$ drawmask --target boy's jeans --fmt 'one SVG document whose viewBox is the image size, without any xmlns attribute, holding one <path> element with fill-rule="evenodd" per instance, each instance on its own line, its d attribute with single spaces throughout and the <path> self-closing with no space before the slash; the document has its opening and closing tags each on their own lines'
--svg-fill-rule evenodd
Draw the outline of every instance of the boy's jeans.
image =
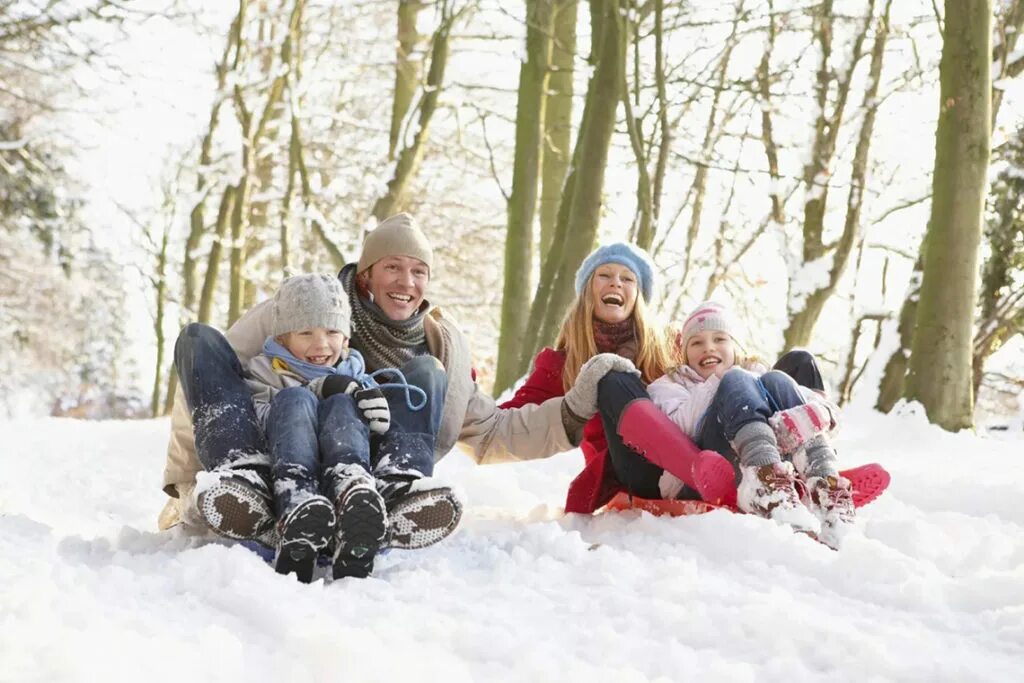
<svg viewBox="0 0 1024 683">
<path fill-rule="evenodd" d="M 408 407 L 403 389 L 388 388 L 384 390 L 391 412 L 390 429 L 384 435 L 371 435 L 351 395 L 335 394 L 321 401 L 305 387 L 294 387 L 282 390 L 273 399 L 268 417 L 267 432 L 272 457 L 276 515 L 280 518 L 304 499 L 319 492 L 332 500 L 342 484 L 338 476 L 358 476 L 360 470 L 376 478 L 398 475 L 413 478 L 432 475 L 434 461 L 434 444 L 447 384 L 447 376 L 435 358 L 426 356 L 412 359 L 401 368 L 408 382 L 424 389 L 428 397 L 427 405 L 417 412 Z"/>
</svg>

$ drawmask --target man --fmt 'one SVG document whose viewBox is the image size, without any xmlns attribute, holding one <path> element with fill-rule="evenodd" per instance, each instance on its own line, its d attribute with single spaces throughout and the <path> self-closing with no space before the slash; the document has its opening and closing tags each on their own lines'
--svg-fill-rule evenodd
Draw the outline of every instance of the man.
<svg viewBox="0 0 1024 683">
<path fill-rule="evenodd" d="M 339 275 L 352 307 L 352 347 L 362 352 L 369 369 L 400 367 L 408 382 L 426 391 L 429 405 L 409 432 L 432 443 L 435 461 L 446 455 L 459 440 L 479 464 L 539 458 L 573 448 L 578 441 L 576 416 L 587 418 L 596 412 L 596 385 L 608 370 L 620 369 L 611 357 L 586 369 L 566 396 L 515 409 L 501 409 L 475 384 L 467 342 L 452 321 L 426 300 L 433 261 L 432 246 L 407 213 L 386 219 L 366 237 L 358 263 L 347 264 Z M 206 525 L 224 536 L 241 539 L 253 538 L 272 546 L 275 531 L 268 484 L 269 455 L 244 383 L 245 366 L 260 350 L 270 331 L 270 301 L 258 304 L 235 323 L 224 336 L 209 326 L 193 323 L 180 333 L 174 353 L 181 384 L 172 416 L 172 431 L 164 477 L 164 491 L 171 497 L 160 516 L 161 530 L 178 523 Z M 449 488 L 438 485 L 414 470 L 380 480 L 379 487 L 387 505 L 392 547 L 413 548 L 439 541 L 456 528 L 462 506 Z M 388 396 L 392 411 L 403 409 L 404 396 Z"/>
</svg>

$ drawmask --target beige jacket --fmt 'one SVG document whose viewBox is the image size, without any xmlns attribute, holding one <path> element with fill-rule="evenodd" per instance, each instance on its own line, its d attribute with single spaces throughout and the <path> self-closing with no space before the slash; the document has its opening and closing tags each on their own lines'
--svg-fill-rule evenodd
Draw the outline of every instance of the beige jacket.
<svg viewBox="0 0 1024 683">
<path fill-rule="evenodd" d="M 448 376 L 448 385 L 439 433 L 436 440 L 435 461 L 450 452 L 457 442 L 477 463 L 484 464 L 543 458 L 573 448 L 563 426 L 561 414 L 562 397 L 554 398 L 540 404 L 511 409 L 498 409 L 493 398 L 481 391 L 473 379 L 470 352 L 465 338 L 452 321 L 437 308 L 433 308 L 424 319 L 428 349 L 443 364 Z M 196 456 L 191 420 L 180 385 L 174 403 L 170 438 L 163 479 L 163 490 L 172 497 L 160 518 L 160 529 L 168 528 L 188 514 L 183 508 L 195 484 L 196 473 L 203 468 Z M 226 338 L 238 355 L 244 367 L 259 353 L 269 333 L 272 313 L 269 299 L 253 307 L 227 331 Z"/>
</svg>

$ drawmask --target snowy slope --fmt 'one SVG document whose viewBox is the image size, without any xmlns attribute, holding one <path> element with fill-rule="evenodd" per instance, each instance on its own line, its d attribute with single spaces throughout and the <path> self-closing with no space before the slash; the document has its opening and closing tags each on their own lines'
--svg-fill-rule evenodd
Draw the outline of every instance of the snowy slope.
<svg viewBox="0 0 1024 683">
<path fill-rule="evenodd" d="M 758 519 L 722 512 L 680 519 L 660 519 L 633 513 L 584 518 L 559 515 L 564 489 L 583 460 L 577 451 L 539 462 L 477 468 L 457 453 L 445 459 L 438 471 L 461 485 L 468 499 L 466 520 L 455 537 L 418 553 L 394 551 L 379 559 L 374 579 L 302 585 L 278 576 L 251 551 L 214 542 L 155 532 L 155 518 L 164 500 L 159 484 L 168 423 L 43 420 L 3 423 L 0 451 L 0 681 L 28 681 L 570 681 L 908 681 L 1021 680 L 1024 670 L 1024 441 L 1020 434 L 1001 441 L 942 433 L 915 416 L 889 417 L 862 412 L 848 417 L 838 443 L 845 466 L 876 460 L 888 465 L 895 479 L 888 495 L 861 511 L 860 533 L 838 553 Z"/>
</svg>

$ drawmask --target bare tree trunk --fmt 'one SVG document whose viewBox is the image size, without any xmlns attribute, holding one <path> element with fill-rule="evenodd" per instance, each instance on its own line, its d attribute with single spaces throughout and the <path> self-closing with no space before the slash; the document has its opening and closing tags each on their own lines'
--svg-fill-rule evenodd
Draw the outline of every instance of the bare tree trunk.
<svg viewBox="0 0 1024 683">
<path fill-rule="evenodd" d="M 393 160 L 400 141 L 401 133 L 419 81 L 421 64 L 415 53 L 419 37 L 417 30 L 417 22 L 420 11 L 426 3 L 421 0 L 399 0 L 397 15 L 397 30 L 395 80 L 389 141 L 388 156 L 389 160 Z"/>
<path fill-rule="evenodd" d="M 864 114 L 859 134 L 853 163 L 843 231 L 836 245 L 823 250 L 819 257 L 831 258 L 827 280 L 820 286 L 808 293 L 801 309 L 793 313 L 784 336 L 787 348 L 805 345 L 809 342 L 815 325 L 825 305 L 833 294 L 840 279 L 845 271 L 851 254 L 861 236 L 861 212 L 869 164 L 869 155 L 878 104 L 878 96 L 892 0 L 887 0 L 884 10 L 876 25 L 874 44 L 872 50 L 867 84 L 862 103 Z M 822 227 L 823 215 L 815 211 L 815 231 Z M 816 233 L 820 243 L 821 232 Z"/>
<path fill-rule="evenodd" d="M 973 425 L 973 400 L 971 358 L 978 258 L 990 147 L 991 105 L 991 2 L 987 0 L 946 0 L 944 41 L 940 70 L 940 112 L 936 135 L 936 154 L 933 183 L 931 216 L 924 245 L 924 268 L 907 383 L 907 397 L 923 403 L 930 421 L 950 431 Z"/>
<path fill-rule="evenodd" d="M 863 54 L 863 43 L 873 20 L 875 0 L 869 0 L 863 27 L 854 40 L 849 54 L 840 57 L 847 68 L 838 74 L 832 67 L 834 19 L 831 0 L 826 0 L 819 8 L 814 19 L 815 32 L 821 55 L 816 87 L 816 106 L 817 116 L 810 162 L 805 166 L 803 179 L 806 196 L 804 210 L 802 251 L 799 257 L 802 264 L 811 264 L 830 255 L 834 248 L 824 243 L 824 218 L 827 208 L 830 178 L 838 138 L 850 92 L 853 74 Z M 801 292 L 790 296 L 790 321 L 784 334 L 785 349 L 808 345 L 814 325 L 845 267 L 859 227 L 860 196 L 866 169 L 875 105 L 865 94 L 867 132 L 862 128 L 857 151 L 864 168 L 859 170 L 860 178 L 855 178 L 848 205 L 848 213 L 843 236 L 833 256 L 828 280 L 809 293 Z M 879 23 L 872 66 L 880 74 L 888 23 L 885 19 Z M 874 79 L 869 77 L 868 90 L 877 93 L 879 79 L 873 70 Z M 834 101 L 830 103 L 830 91 L 835 90 Z M 849 211 L 851 207 L 855 209 L 853 217 Z"/>
<path fill-rule="evenodd" d="M 163 383 L 162 375 L 164 362 L 165 337 L 163 329 L 167 289 L 166 282 L 167 255 L 169 242 L 170 230 L 166 228 L 163 233 L 158 254 L 156 271 L 154 280 L 156 305 L 154 320 L 154 329 L 157 355 L 156 360 L 150 407 L 150 412 L 153 417 L 160 416 L 161 398 L 161 390 Z"/>
<path fill-rule="evenodd" d="M 524 369 L 538 346 L 553 341 L 557 327 L 574 294 L 574 273 L 592 247 L 599 222 L 607 157 L 614 128 L 625 66 L 626 36 L 618 0 L 591 0 L 592 30 L 594 45 L 591 57 L 597 60 L 589 85 L 581 124 L 574 151 L 572 167 L 567 179 L 551 253 L 545 265 L 533 304 L 520 367 Z"/>
<path fill-rule="evenodd" d="M 461 13 L 453 12 L 446 0 L 441 9 L 442 15 L 439 25 L 433 36 L 429 71 L 419 106 L 418 127 L 411 141 L 400 152 L 391 178 L 387 184 L 387 190 L 375 203 L 370 214 L 379 222 L 401 210 L 406 189 L 418 170 L 429 134 L 429 127 L 444 85 L 444 76 L 448 58 L 451 29 Z"/>
<path fill-rule="evenodd" d="M 904 394 L 906 371 L 913 342 L 914 322 L 916 318 L 922 272 L 922 262 L 919 256 L 900 314 L 900 344 L 887 361 L 880 385 L 876 408 L 887 413 Z M 1009 56 L 1013 51 L 1021 29 L 1024 25 L 1024 2 L 1020 0 L 1010 0 L 1005 12 L 1001 14 L 997 33 L 1000 37 L 992 52 L 993 70 L 1001 78 L 1014 78 L 1024 69 L 1024 56 L 1010 62 Z M 1002 102 L 1002 90 L 992 89 L 991 118 L 993 128 Z M 976 337 L 974 344 L 975 349 L 981 347 Z"/>
<path fill-rule="evenodd" d="M 542 156 L 542 188 L 539 211 L 540 217 L 540 262 L 542 266 L 551 248 L 564 184 L 569 163 L 572 129 L 573 86 L 578 0 L 556 0 L 550 67 L 549 84 L 546 98 L 544 122 L 545 130 L 545 144 Z"/>
<path fill-rule="evenodd" d="M 198 308 L 197 321 L 208 324 L 211 322 L 214 297 L 224 245 L 233 213 L 234 215 L 237 187 L 228 185 L 222 195 L 216 224 L 215 235 L 209 254 Z"/>
<path fill-rule="evenodd" d="M 545 94 L 548 84 L 547 67 L 550 55 L 552 23 L 551 0 L 526 0 L 526 60 L 521 62 L 516 119 L 516 141 L 511 195 L 508 202 L 501 327 L 494 391 L 498 395 L 511 385 L 517 376 L 520 346 L 529 316 L 530 301 L 526 295 L 532 270 L 533 234 L 543 142 Z"/>
<path fill-rule="evenodd" d="M 699 160 L 690 193 L 693 197 L 690 221 L 687 232 L 683 269 L 684 279 L 689 274 L 693 250 L 697 239 L 702 218 L 708 171 L 708 165 L 718 137 L 716 131 L 720 100 L 725 88 L 732 53 L 737 41 L 737 34 L 741 20 L 745 15 L 744 0 L 739 0 L 736 5 L 730 35 L 717 68 L 717 80 L 708 117 Z"/>
</svg>

